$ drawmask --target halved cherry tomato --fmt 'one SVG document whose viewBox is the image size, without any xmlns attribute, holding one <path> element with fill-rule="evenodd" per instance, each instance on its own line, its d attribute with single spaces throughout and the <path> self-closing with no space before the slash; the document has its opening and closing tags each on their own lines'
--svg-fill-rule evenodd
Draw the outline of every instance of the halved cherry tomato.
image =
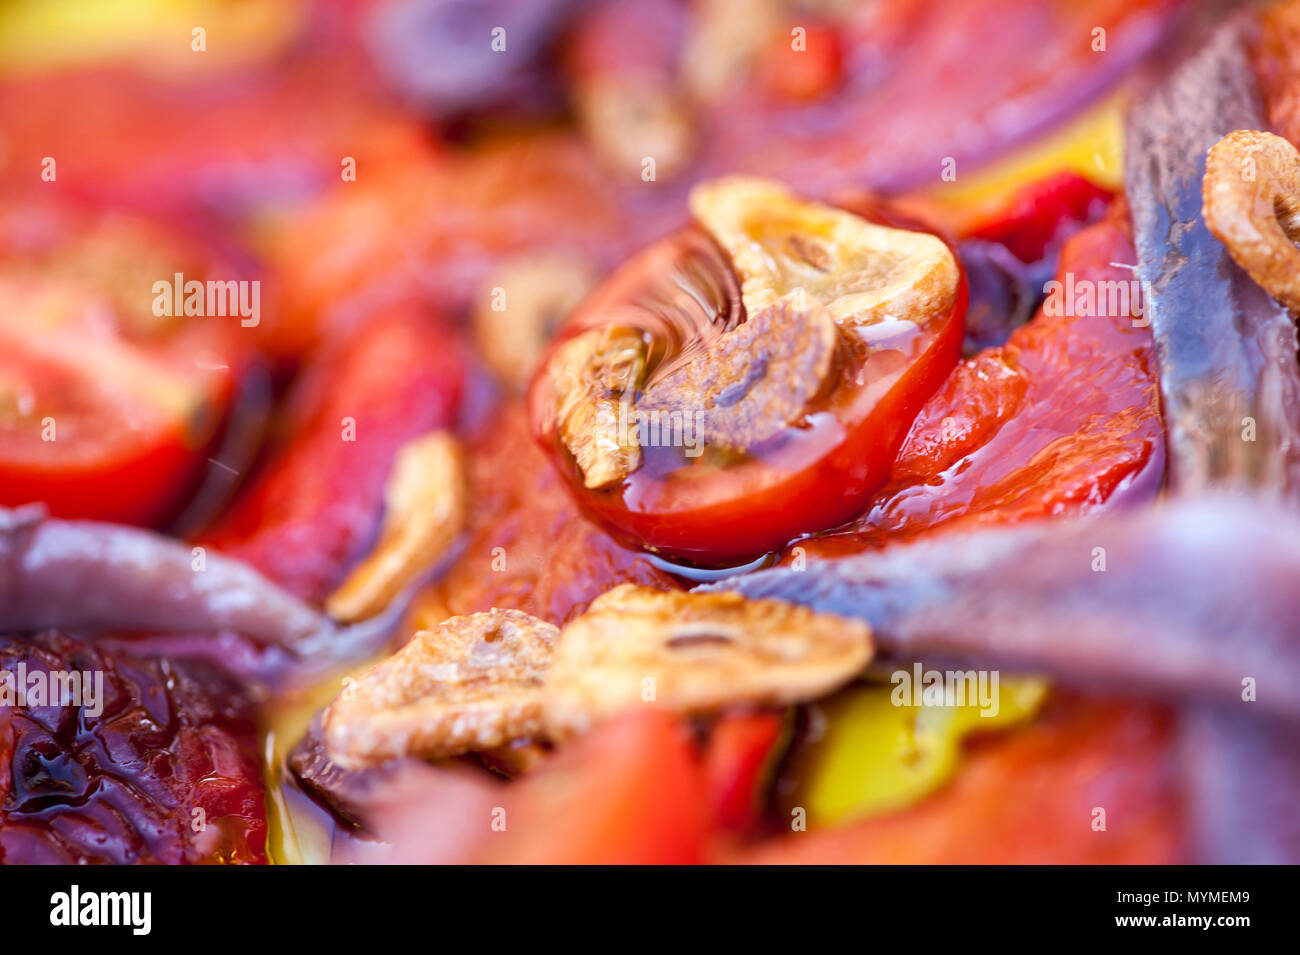
<svg viewBox="0 0 1300 955">
<path fill-rule="evenodd" d="M 287 422 L 292 438 L 273 457 L 267 467 L 206 536 L 213 545 L 252 564 L 275 581 L 308 601 L 322 601 L 366 544 L 382 514 L 384 485 L 394 456 L 402 444 L 429 431 L 455 426 L 467 360 L 455 335 L 417 303 L 399 303 L 372 314 L 353 333 L 336 341 L 309 366 L 292 400 Z"/>
<path fill-rule="evenodd" d="M 516 785 L 505 805 L 504 829 L 487 837 L 483 861 L 523 864 L 693 864 L 703 861 L 708 823 L 708 808 L 702 767 L 685 723 L 663 711 L 648 708 L 600 728 L 563 750 L 554 761 Z"/>
<path fill-rule="evenodd" d="M 735 456 L 724 466 L 692 464 L 681 447 L 643 447 L 644 463 L 624 479 L 607 488 L 587 489 L 574 459 L 561 442 L 555 420 L 555 394 L 544 364 L 529 395 L 534 433 L 549 452 L 583 512 L 628 545 L 701 566 L 723 566 L 746 561 L 777 550 L 800 536 L 835 527 L 859 514 L 888 477 L 895 456 L 918 412 L 941 385 L 960 357 L 968 290 L 963 274 L 952 309 L 896 339 L 849 349 L 830 397 L 807 415 L 805 427 L 790 428 L 768 453 Z M 893 211 L 861 203 L 850 210 L 880 224 L 900 226 L 904 220 Z M 616 301 L 608 310 L 614 323 L 624 319 Z M 658 261 L 653 250 L 629 265 Z M 628 280 L 620 274 L 610 284 Z"/>
<path fill-rule="evenodd" d="M 100 216 L 64 208 L 43 207 L 13 211 L 0 221 L 0 506 L 43 501 L 56 516 L 150 524 L 171 513 L 201 466 L 204 452 L 222 419 L 245 361 L 239 316 L 160 316 L 154 313 L 153 283 L 181 272 L 189 279 L 234 279 L 181 237 L 157 224 L 129 217 Z"/>
<path fill-rule="evenodd" d="M 116 342 L 36 340 L 0 329 L 0 503 L 9 506 L 40 500 L 57 516 L 147 524 L 159 518 L 175 503 L 178 490 L 194 475 L 200 445 L 189 422 L 205 408 L 205 392 L 172 368 Z"/>
</svg>

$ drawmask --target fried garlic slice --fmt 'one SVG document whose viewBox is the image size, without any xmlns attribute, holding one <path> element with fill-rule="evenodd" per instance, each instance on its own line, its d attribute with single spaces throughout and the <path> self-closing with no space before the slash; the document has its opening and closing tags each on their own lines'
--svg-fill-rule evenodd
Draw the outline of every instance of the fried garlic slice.
<svg viewBox="0 0 1300 955">
<path fill-rule="evenodd" d="M 1289 141 L 1272 133 L 1252 130 L 1237 130 L 1225 136 L 1209 150 L 1203 182 L 1203 214 L 1209 230 L 1224 243 L 1234 260 L 1271 296 L 1293 311 L 1300 311 L 1300 250 L 1296 243 L 1300 236 L 1300 153 Z"/>
<path fill-rule="evenodd" d="M 700 0 L 692 6 L 692 15 L 688 20 L 681 55 L 681 73 L 684 87 L 695 100 L 706 102 L 716 100 L 747 78 L 755 61 L 771 38 L 781 27 L 789 12 L 782 0 Z"/>
<path fill-rule="evenodd" d="M 713 340 L 701 356 L 687 363 L 647 389 L 636 407 L 640 417 L 661 422 L 681 423 L 695 431 L 697 440 L 733 450 L 748 450 L 780 434 L 801 420 L 814 397 L 823 389 L 831 372 L 838 333 L 834 322 L 820 304 L 800 311 L 791 300 L 783 300 L 750 317 L 742 326 Z"/>
<path fill-rule="evenodd" d="M 556 627 L 520 611 L 496 610 L 448 619 L 433 629 L 419 632 L 400 652 L 365 672 L 325 709 L 321 731 L 330 760 L 345 768 L 365 768 L 403 757 L 438 758 L 494 749 L 512 741 L 538 735 L 542 728 L 542 685 L 559 633 Z"/>
<path fill-rule="evenodd" d="M 594 278 L 589 267 L 571 256 L 545 255 L 522 256 L 505 263 L 488 282 L 480 305 L 473 314 L 473 330 L 480 354 L 502 381 L 517 390 L 523 390 L 542 359 L 554 331 L 563 319 L 591 288 Z M 504 294 L 504 308 L 496 309 L 497 302 L 492 291 L 499 288 Z"/>
<path fill-rule="evenodd" d="M 628 76 L 603 75 L 595 80 L 579 80 L 575 85 L 574 100 L 579 121 L 586 137 L 605 166 L 621 178 L 630 179 L 643 175 L 645 159 L 654 159 L 656 180 L 668 180 L 680 173 L 690 161 L 696 149 L 696 130 L 685 100 L 670 86 L 651 78 Z"/>
<path fill-rule="evenodd" d="M 898 319 L 923 324 L 931 317 L 947 313 L 955 303 L 959 281 L 959 269 L 949 248 L 934 235 L 876 225 L 842 209 L 801 199 L 778 182 L 734 175 L 702 183 L 692 190 L 689 202 L 691 214 L 725 250 L 741 279 L 742 295 L 747 314 L 754 315 L 789 295 L 804 296 L 824 306 L 838 325 L 848 327 Z"/>
<path fill-rule="evenodd" d="M 447 431 L 434 431 L 404 444 L 398 451 L 385 489 L 386 511 L 376 547 L 328 598 L 325 610 L 338 621 L 353 622 L 374 616 L 383 611 L 395 597 L 418 580 L 444 556 L 465 525 L 468 512 L 468 492 L 463 456 L 457 439 Z"/>
<path fill-rule="evenodd" d="M 778 600 L 749 600 L 733 592 L 682 593 L 624 584 L 598 597 L 585 613 L 565 626 L 545 684 L 546 728 L 554 739 L 584 731 L 595 723 L 640 705 L 653 705 L 688 713 L 713 712 L 734 704 L 783 705 L 822 696 L 858 675 L 873 654 L 870 630 L 863 622 L 813 612 Z"/>
<path fill-rule="evenodd" d="M 627 423 L 645 372 L 646 346 L 640 332 L 611 326 L 587 330 L 559 346 L 548 368 L 556 397 L 556 420 L 561 441 L 573 456 L 589 489 L 601 488 L 620 480 L 640 466 L 640 451 L 635 428 Z"/>
</svg>

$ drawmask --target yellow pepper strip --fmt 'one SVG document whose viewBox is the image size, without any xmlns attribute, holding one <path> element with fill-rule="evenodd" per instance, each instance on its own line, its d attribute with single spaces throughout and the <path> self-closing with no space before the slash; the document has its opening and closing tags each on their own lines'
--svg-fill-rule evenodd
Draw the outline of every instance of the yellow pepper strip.
<svg viewBox="0 0 1300 955">
<path fill-rule="evenodd" d="M 115 62 L 165 71 L 169 68 L 198 73 L 206 68 L 265 61 L 284 49 L 305 20 L 302 0 L 275 3 L 255 2 L 230 3 L 223 0 L 12 0 L 0 5 L 0 73 L 11 75 Z M 192 31 L 203 28 L 202 49 Z"/>
<path fill-rule="evenodd" d="M 905 808 L 943 785 L 959 766 L 964 739 L 973 734 L 1004 729 L 1030 720 L 1038 711 L 1049 689 L 1047 681 L 1034 677 L 1008 677 L 999 681 L 997 713 L 983 717 L 978 703 L 950 706 L 895 704 L 899 687 L 863 684 L 843 692 L 821 707 L 826 721 L 823 736 L 809 747 L 797 764 L 800 777 L 792 804 L 806 809 L 809 826 L 827 826 Z"/>
</svg>

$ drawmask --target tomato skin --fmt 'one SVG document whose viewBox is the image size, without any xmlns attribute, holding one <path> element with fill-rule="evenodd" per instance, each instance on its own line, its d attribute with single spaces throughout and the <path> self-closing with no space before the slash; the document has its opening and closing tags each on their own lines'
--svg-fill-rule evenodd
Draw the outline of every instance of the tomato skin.
<svg viewBox="0 0 1300 955">
<path fill-rule="evenodd" d="M 913 419 L 960 359 L 967 291 L 963 276 L 952 312 L 934 320 L 906 362 L 868 384 L 846 404 L 850 415 L 846 426 L 825 411 L 811 429 L 801 429 L 773 461 L 758 459 L 706 475 L 675 475 L 671 481 L 660 481 L 639 471 L 611 490 L 587 490 L 575 465 L 549 424 L 548 390 L 540 373 L 530 399 L 535 433 L 566 478 L 569 490 L 585 514 L 625 544 L 704 566 L 735 564 L 781 548 L 801 536 L 837 526 L 861 513 L 879 487 L 883 485 Z"/>
<path fill-rule="evenodd" d="M 487 837 L 482 862 L 515 864 L 610 865 L 636 864 L 655 865 L 695 864 L 704 861 L 708 818 L 703 770 L 686 724 L 667 712 L 648 708 L 600 727 L 566 747 L 548 764 L 513 787 L 506 803 L 506 830 Z"/>
<path fill-rule="evenodd" d="M 204 537 L 212 545 L 253 565 L 285 588 L 308 601 L 323 601 L 367 542 L 382 514 L 384 485 L 394 456 L 403 443 L 434 429 L 455 427 L 466 363 L 461 343 L 449 329 L 414 303 L 400 303 L 371 314 L 363 325 L 322 352 L 306 371 L 289 409 L 288 433 L 293 435 Z"/>
</svg>

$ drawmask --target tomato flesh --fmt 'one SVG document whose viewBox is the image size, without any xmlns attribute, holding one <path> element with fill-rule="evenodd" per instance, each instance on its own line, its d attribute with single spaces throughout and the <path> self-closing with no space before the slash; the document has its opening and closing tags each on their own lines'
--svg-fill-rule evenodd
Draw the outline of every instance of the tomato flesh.
<svg viewBox="0 0 1300 955">
<path fill-rule="evenodd" d="M 183 236 L 148 220 L 90 213 L 77 207 L 19 205 L 0 216 L 0 507 L 42 501 L 55 516 L 156 524 L 174 511 L 193 482 L 246 364 L 238 316 L 159 316 L 151 309 L 153 280 L 180 271 L 193 278 L 228 277 L 218 261 Z"/>
<path fill-rule="evenodd" d="M 0 335 L 0 390 L 9 395 L 0 411 L 0 504 L 11 506 L 40 501 L 56 516 L 146 524 L 163 517 L 196 472 L 198 449 L 187 419 L 203 409 L 203 394 L 157 370 L 160 387 L 173 391 L 171 401 L 158 401 L 134 387 L 139 384 L 109 362 L 92 363 L 85 352 L 60 360 L 29 349 L 27 342 Z M 120 387 L 110 391 L 115 376 Z"/>
</svg>

